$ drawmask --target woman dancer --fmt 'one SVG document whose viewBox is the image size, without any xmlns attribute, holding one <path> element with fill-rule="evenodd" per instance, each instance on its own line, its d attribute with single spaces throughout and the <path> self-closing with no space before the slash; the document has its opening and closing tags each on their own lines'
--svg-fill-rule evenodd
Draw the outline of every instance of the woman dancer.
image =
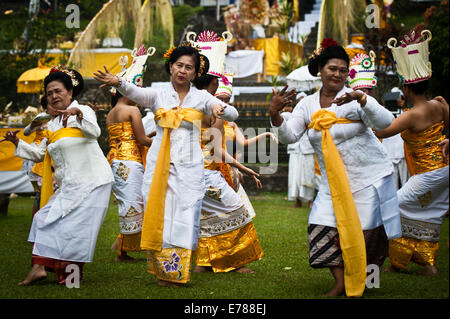
<svg viewBox="0 0 450 319">
<path fill-rule="evenodd" d="M 368 95 L 345 87 L 350 59 L 344 49 L 333 40 L 325 39 L 319 49 L 313 53 L 308 66 L 310 72 L 313 76 L 320 75 L 323 84 L 319 91 L 302 99 L 293 111 L 291 120 L 284 121 L 279 112 L 295 92 L 287 92 L 287 87 L 278 93 L 274 92 L 270 107 L 271 123 L 278 128 L 280 142 L 288 144 L 297 141 L 306 133 L 317 155 L 321 174 L 321 184 L 310 213 L 308 224 L 308 230 L 310 265 L 314 268 L 328 267 L 335 279 L 335 285 L 326 295 L 331 296 L 341 295 L 345 290 L 347 296 L 361 296 L 364 292 L 366 280 L 366 264 L 373 264 L 381 266 L 387 254 L 388 238 L 395 238 L 401 236 L 400 221 L 395 186 L 392 174 L 392 166 L 385 151 L 373 133 L 371 127 L 382 129 L 390 125 L 394 116 Z"/>
<path fill-rule="evenodd" d="M 135 259 L 127 255 L 127 251 L 140 251 L 141 232 L 144 213 L 144 202 L 141 190 L 144 172 L 143 157 L 140 146 L 151 146 L 152 139 L 145 134 L 141 113 L 135 102 L 123 96 L 115 90 L 112 90 L 112 110 L 107 114 L 106 122 L 109 135 L 110 150 L 107 157 L 113 171 L 115 180 L 113 192 L 118 201 L 120 233 L 113 247 L 116 251 L 115 261 L 131 261 Z M 142 46 L 132 52 L 133 61 L 128 69 L 124 69 L 118 76 L 126 81 L 142 88 L 146 60 L 154 51 L 154 47 L 147 50 Z M 124 67 L 127 63 L 122 57 L 119 62 Z"/>
<path fill-rule="evenodd" d="M 257 178 L 258 174 L 241 164 L 226 151 L 224 121 L 220 119 L 213 120 L 210 116 L 204 116 L 202 123 L 202 138 L 201 142 L 204 159 L 206 190 L 202 205 L 202 212 L 200 222 L 200 230 L 195 272 L 205 271 L 211 269 L 215 272 L 223 272 L 236 271 L 242 273 L 254 273 L 246 265 L 263 257 L 262 249 L 258 240 L 251 216 L 245 204 L 233 188 L 234 184 L 230 169 L 230 165 L 240 170 L 254 179 L 258 187 L 262 185 Z M 198 89 L 206 89 L 210 94 L 214 94 L 218 86 L 217 76 L 207 75 L 193 80 Z M 219 74 L 224 71 L 220 69 L 215 72 Z"/>
<path fill-rule="evenodd" d="M 112 185 L 114 179 L 110 167 L 97 142 L 100 131 L 94 111 L 88 106 L 81 105 L 74 99 L 83 87 L 83 79 L 77 71 L 60 68 L 53 68 L 44 80 L 44 88 L 49 105 L 56 109 L 58 116 L 48 122 L 48 133 L 38 146 L 32 146 L 17 138 L 10 130 L 5 137 L 16 145 L 15 155 L 38 162 L 44 160 L 43 180 L 41 194 L 41 208 L 34 216 L 28 240 L 33 243 L 32 268 L 25 279 L 18 285 L 27 285 L 47 277 L 46 268 L 56 271 L 58 283 L 64 284 L 68 275 L 73 271 L 68 266 L 78 267 L 81 278 L 84 263 L 93 261 L 98 233 L 108 207 Z M 53 195 L 51 160 L 53 160 L 54 177 L 59 188 Z"/>
<path fill-rule="evenodd" d="M 167 87 L 160 89 L 140 88 L 113 75 L 105 68 L 105 72 L 99 71 L 93 76 L 105 86 L 113 86 L 124 96 L 153 111 L 157 125 L 157 133 L 148 152 L 142 190 L 144 198 L 145 209 L 141 241 L 141 249 L 148 250 L 149 267 L 148 272 L 157 275 L 159 285 L 183 285 L 190 281 L 192 253 L 197 247 L 201 205 L 205 190 L 202 153 L 199 141 L 202 116 L 206 114 L 230 120 L 237 119 L 238 113 L 234 107 L 226 105 L 206 92 L 195 88 L 191 83 L 194 78 L 205 74 L 205 58 L 193 46 L 181 44 L 181 46 L 168 50 L 165 55 L 166 62 L 165 66 L 171 80 Z"/>
<path fill-rule="evenodd" d="M 448 210 L 449 198 L 448 184 L 449 180 L 448 153 L 448 141 L 443 133 L 444 127 L 448 132 L 449 122 L 449 107 L 444 98 L 440 97 L 428 100 L 425 95 L 429 79 L 431 75 L 431 65 L 428 60 L 428 43 L 431 39 L 431 32 L 424 29 L 421 33 L 411 32 L 400 41 L 400 45 L 396 46 L 397 40 L 393 38 L 389 39 L 387 43 L 392 52 L 400 79 L 404 83 L 402 89 L 407 99 L 413 107 L 396 118 L 388 128 L 376 131 L 377 137 L 384 138 L 401 133 L 408 152 L 411 156 L 413 168 L 413 175 L 398 192 L 398 196 L 403 234 L 401 238 L 390 241 L 389 248 L 390 270 L 396 270 L 407 269 L 408 263 L 413 262 L 424 267 L 423 274 L 428 275 L 437 275 L 436 263 L 438 256 L 440 230 L 444 216 Z"/>
</svg>

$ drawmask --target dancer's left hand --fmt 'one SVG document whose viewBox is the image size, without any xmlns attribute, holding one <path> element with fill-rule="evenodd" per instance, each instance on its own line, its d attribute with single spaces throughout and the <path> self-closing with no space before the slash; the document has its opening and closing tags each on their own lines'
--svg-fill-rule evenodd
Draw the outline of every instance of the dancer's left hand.
<svg viewBox="0 0 450 319">
<path fill-rule="evenodd" d="M 443 162 L 446 163 L 447 161 L 448 156 L 449 152 L 449 138 L 445 139 L 438 144 L 442 148 Z"/>
<path fill-rule="evenodd" d="M 59 115 L 61 115 L 61 118 L 63 126 L 66 127 L 67 125 L 67 121 L 69 117 L 75 115 L 80 123 L 81 124 L 83 118 L 83 114 L 81 110 L 79 108 L 75 107 L 72 108 L 64 110 L 55 110 L 55 112 Z"/>
</svg>

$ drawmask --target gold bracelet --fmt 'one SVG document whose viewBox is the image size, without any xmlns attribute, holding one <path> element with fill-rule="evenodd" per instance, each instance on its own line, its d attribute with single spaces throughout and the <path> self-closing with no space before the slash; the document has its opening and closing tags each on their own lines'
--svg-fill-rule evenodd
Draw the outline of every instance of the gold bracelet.
<svg viewBox="0 0 450 319">
<path fill-rule="evenodd" d="M 362 105 L 363 101 L 365 106 L 367 98 L 366 94 L 363 93 L 362 97 L 361 97 L 356 101 L 362 106 L 360 107 L 365 107 Z"/>
</svg>

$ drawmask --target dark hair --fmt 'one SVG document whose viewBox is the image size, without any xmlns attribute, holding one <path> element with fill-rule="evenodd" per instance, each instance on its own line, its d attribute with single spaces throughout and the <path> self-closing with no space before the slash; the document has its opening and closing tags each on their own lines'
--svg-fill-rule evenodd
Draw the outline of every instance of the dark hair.
<svg viewBox="0 0 450 319">
<path fill-rule="evenodd" d="M 47 87 L 50 82 L 57 81 L 61 82 L 67 90 L 72 90 L 72 97 L 76 97 L 83 89 L 84 85 L 84 81 L 80 73 L 75 70 L 71 69 L 68 69 L 73 72 L 78 83 L 75 87 L 73 86 L 71 77 L 67 74 L 61 71 L 56 71 L 49 74 L 44 80 L 44 91 L 46 92 Z"/>
<path fill-rule="evenodd" d="M 124 96 L 119 92 L 116 90 L 115 94 L 112 94 L 111 97 L 111 107 L 114 107 L 117 103 L 120 98 Z"/>
<path fill-rule="evenodd" d="M 197 89 L 202 90 L 202 89 L 206 89 L 209 85 L 217 76 L 212 75 L 208 74 L 205 74 L 200 77 L 195 77 L 193 81 L 193 83 Z"/>
<path fill-rule="evenodd" d="M 419 95 L 424 94 L 428 88 L 428 80 L 424 80 L 416 83 L 412 83 L 406 84 L 404 85 L 409 88 L 414 94 Z"/>
<path fill-rule="evenodd" d="M 166 61 L 165 66 L 166 71 L 169 75 L 170 73 L 170 64 L 172 64 L 176 62 L 180 57 L 186 55 L 191 56 L 194 60 L 195 72 L 197 76 L 197 74 L 200 68 L 200 53 L 194 48 L 190 46 L 179 46 L 173 50 L 168 61 Z M 203 56 L 205 61 L 205 66 L 202 74 L 206 74 L 208 72 L 209 66 L 209 62 L 205 56 Z"/>
<path fill-rule="evenodd" d="M 43 95 L 40 100 L 40 105 L 44 108 L 42 109 L 47 109 L 48 102 L 47 99 L 46 95 Z"/>
<path fill-rule="evenodd" d="M 338 45 L 332 45 L 323 50 L 319 56 L 311 58 L 308 65 L 308 69 L 311 75 L 316 76 L 319 71 L 319 67 L 323 68 L 329 60 L 334 58 L 344 60 L 348 68 L 350 60 L 347 53 L 343 47 Z"/>
</svg>

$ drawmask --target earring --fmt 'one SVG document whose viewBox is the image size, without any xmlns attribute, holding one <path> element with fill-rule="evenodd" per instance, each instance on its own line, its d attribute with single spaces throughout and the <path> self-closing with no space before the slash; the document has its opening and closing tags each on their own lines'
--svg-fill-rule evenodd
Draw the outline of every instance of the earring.
<svg viewBox="0 0 450 319">
<path fill-rule="evenodd" d="M 321 72 L 318 72 L 317 75 L 317 77 L 320 77 L 321 76 Z"/>
</svg>

